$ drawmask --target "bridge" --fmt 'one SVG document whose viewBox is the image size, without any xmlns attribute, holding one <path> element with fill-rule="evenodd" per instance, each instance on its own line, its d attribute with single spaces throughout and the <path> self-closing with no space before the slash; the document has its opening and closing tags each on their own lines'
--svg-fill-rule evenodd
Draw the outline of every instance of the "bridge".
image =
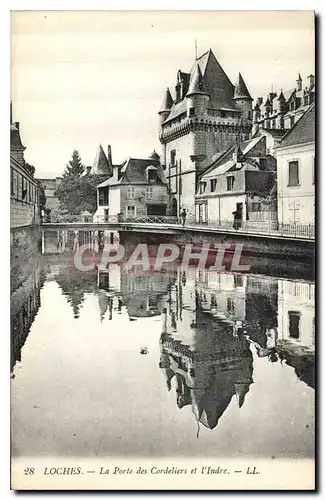
<svg viewBox="0 0 325 500">
<path fill-rule="evenodd" d="M 69 216 L 69 220 L 57 222 L 52 221 L 42 222 L 41 227 L 42 231 L 58 231 L 62 230 L 96 232 L 96 231 L 125 232 L 155 233 L 162 234 L 178 235 L 186 233 L 197 233 L 223 236 L 222 235 L 250 237 L 265 240 L 277 240 L 303 242 L 315 242 L 315 229 L 314 225 L 297 223 L 287 224 L 276 224 L 272 221 L 254 222 L 253 227 L 249 221 L 243 223 L 242 227 L 234 228 L 231 222 L 227 221 L 219 223 L 214 221 L 198 222 L 192 219 L 186 219 L 185 223 L 180 218 L 164 216 L 150 216 L 136 217 L 128 219 L 117 216 L 110 216 L 105 219 L 97 217 L 85 217 L 82 221 L 82 216 Z"/>
</svg>

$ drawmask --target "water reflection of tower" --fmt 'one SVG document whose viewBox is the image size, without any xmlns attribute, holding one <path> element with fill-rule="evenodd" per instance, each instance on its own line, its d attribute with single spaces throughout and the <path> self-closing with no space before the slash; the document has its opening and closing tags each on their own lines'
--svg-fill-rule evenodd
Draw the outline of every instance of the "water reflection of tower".
<svg viewBox="0 0 325 500">
<path fill-rule="evenodd" d="M 252 362 L 252 355 L 247 341 L 243 335 L 235 336 L 232 326 L 208 313 L 198 306 L 196 317 L 195 332 L 195 340 L 189 345 L 174 337 L 174 333 L 168 330 L 168 309 L 163 315 L 163 331 L 160 342 L 161 353 L 160 366 L 165 376 L 168 390 L 170 390 L 174 381 L 178 408 L 191 404 L 197 422 L 211 429 L 216 427 L 221 417 L 235 394 L 239 407 L 243 404 L 250 385 L 253 381 L 252 376 L 253 369 Z"/>
<path fill-rule="evenodd" d="M 40 291 L 44 281 L 44 275 L 37 262 L 35 263 L 35 267 L 27 278 L 16 291 L 12 293 L 11 298 L 11 371 L 12 371 L 16 362 L 21 360 L 21 350 L 24 345 L 30 329 L 38 310 L 40 306 Z"/>
</svg>

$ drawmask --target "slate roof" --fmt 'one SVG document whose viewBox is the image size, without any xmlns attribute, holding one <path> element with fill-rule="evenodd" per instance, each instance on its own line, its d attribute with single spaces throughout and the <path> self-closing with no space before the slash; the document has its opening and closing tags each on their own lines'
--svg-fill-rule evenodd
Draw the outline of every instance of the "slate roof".
<svg viewBox="0 0 325 500">
<path fill-rule="evenodd" d="M 102 187 L 118 185 L 125 184 L 148 184 L 147 179 L 146 173 L 147 169 L 151 166 L 157 168 L 158 177 L 162 184 L 166 184 L 166 180 L 163 168 L 160 164 L 159 160 L 145 159 L 129 158 L 126 162 L 122 167 L 120 171 L 120 178 L 118 179 L 111 177 L 97 186 L 97 188 Z"/>
<path fill-rule="evenodd" d="M 161 107 L 160 112 L 170 110 L 173 104 L 173 101 L 169 88 L 167 87 L 163 101 Z"/>
<path fill-rule="evenodd" d="M 195 94 L 207 94 L 207 90 L 202 74 L 199 64 L 197 63 L 194 68 L 194 70 L 192 76 L 190 80 L 189 88 L 186 96 L 189 96 Z"/>
<path fill-rule="evenodd" d="M 23 146 L 23 145 L 21 141 L 20 132 L 18 128 L 14 125 L 10 125 L 10 149 L 13 151 L 19 151 L 27 149 Z"/>
<path fill-rule="evenodd" d="M 237 81 L 235 85 L 234 93 L 234 97 L 235 99 L 239 98 L 243 98 L 253 100 L 249 93 L 249 92 L 245 83 L 242 77 L 241 73 L 239 73 Z"/>
<path fill-rule="evenodd" d="M 287 130 L 282 129 L 278 129 L 262 128 L 263 129 L 259 129 L 254 135 L 254 138 L 258 136 L 262 133 L 265 132 L 273 137 L 273 138 L 280 139 L 287 133 Z"/>
<path fill-rule="evenodd" d="M 237 110 L 233 101 L 234 91 L 234 87 L 213 53 L 211 49 L 196 60 L 191 71 L 190 88 L 192 84 L 192 80 L 197 78 L 197 65 L 200 69 L 206 90 L 210 97 L 209 108 L 216 109 L 227 109 L 233 111 L 237 111 Z M 186 112 L 186 97 L 185 99 L 173 103 L 170 114 L 164 124 Z"/>
<path fill-rule="evenodd" d="M 284 147 L 293 146 L 300 144 L 309 143 L 315 141 L 315 102 L 310 105 L 310 106 L 307 110 L 298 120 L 288 132 L 284 136 L 276 149 L 279 149 Z"/>
<path fill-rule="evenodd" d="M 234 166 L 233 155 L 237 146 L 236 142 L 233 146 L 232 146 L 222 155 L 202 174 L 201 179 L 207 177 L 207 178 L 224 173 L 231 169 Z M 242 162 L 246 164 L 249 157 L 248 153 L 262 140 L 266 140 L 263 136 L 259 136 L 249 140 L 241 142 L 240 145 L 243 157 Z"/>
<path fill-rule="evenodd" d="M 112 174 L 112 164 L 111 166 L 101 145 L 102 144 L 100 144 L 97 150 L 95 158 L 90 171 L 89 175 L 103 175 L 108 174 L 106 175 Z"/>
</svg>

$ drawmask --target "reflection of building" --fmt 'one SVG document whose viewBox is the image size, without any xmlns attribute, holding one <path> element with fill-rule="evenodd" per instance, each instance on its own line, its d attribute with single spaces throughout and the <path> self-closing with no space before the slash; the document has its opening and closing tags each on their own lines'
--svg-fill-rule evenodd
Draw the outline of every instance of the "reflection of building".
<svg viewBox="0 0 325 500">
<path fill-rule="evenodd" d="M 21 360 L 21 352 L 36 314 L 40 306 L 40 290 L 43 283 L 43 275 L 37 262 L 34 266 L 33 270 L 21 285 L 11 296 L 11 370 L 13 370 L 15 363 Z"/>
<path fill-rule="evenodd" d="M 278 280 L 278 316 L 279 320 L 278 329 L 278 339 L 280 344 L 285 343 L 304 348 L 308 350 L 314 351 L 315 339 L 315 308 L 314 299 L 315 287 L 314 283 L 289 281 L 290 280 Z"/>
<path fill-rule="evenodd" d="M 161 337 L 161 353 L 160 366 L 165 375 L 168 389 L 170 390 L 175 380 L 177 403 L 179 408 L 190 404 L 198 424 L 202 423 L 205 427 L 212 429 L 216 427 L 235 394 L 239 408 L 243 404 L 250 385 L 253 381 L 252 376 L 253 369 L 252 362 L 252 356 L 248 342 L 243 335 L 239 336 L 235 335 L 232 327 L 222 320 L 214 318 L 210 313 L 202 311 L 198 302 L 196 313 L 196 322 L 193 327 L 195 335 L 191 346 L 184 344 L 179 340 L 175 340 L 173 334 L 163 333 Z"/>
<path fill-rule="evenodd" d="M 145 272 L 141 270 L 135 270 L 125 271 L 122 267 L 121 272 L 121 290 L 123 301 L 128 311 L 129 317 L 147 317 L 161 314 L 164 305 L 164 301 L 169 288 L 170 284 L 173 279 L 173 273 L 161 273 Z"/>
</svg>

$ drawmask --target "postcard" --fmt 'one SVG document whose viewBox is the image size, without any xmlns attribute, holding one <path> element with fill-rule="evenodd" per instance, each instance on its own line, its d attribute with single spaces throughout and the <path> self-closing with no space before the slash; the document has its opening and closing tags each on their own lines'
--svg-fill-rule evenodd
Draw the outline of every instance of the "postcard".
<svg viewBox="0 0 325 500">
<path fill-rule="evenodd" d="M 11 11 L 10 191 L 11 315 L 11 486 L 12 490 L 169 490 L 315 490 L 315 15 L 310 11 L 89 11 Z"/>
</svg>

